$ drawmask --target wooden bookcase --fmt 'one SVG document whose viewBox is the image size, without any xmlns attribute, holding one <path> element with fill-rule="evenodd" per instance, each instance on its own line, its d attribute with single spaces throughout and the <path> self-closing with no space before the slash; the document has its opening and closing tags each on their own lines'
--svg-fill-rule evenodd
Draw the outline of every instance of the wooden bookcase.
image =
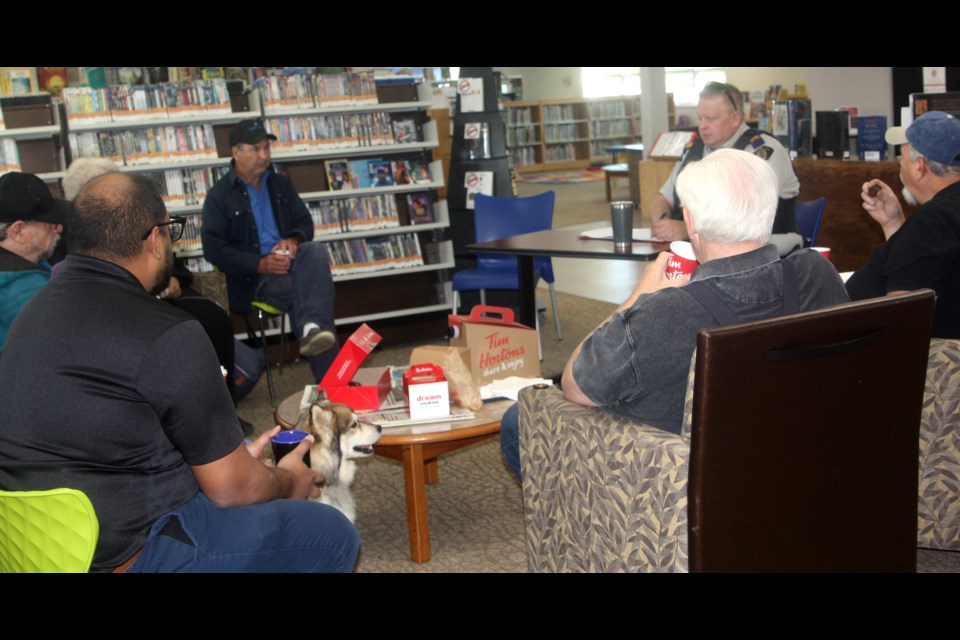
<svg viewBox="0 0 960 640">
<path fill-rule="evenodd" d="M 639 98 L 629 97 L 573 100 L 517 101 L 504 103 L 508 145 L 514 169 L 519 173 L 556 170 L 582 169 L 595 163 L 612 163 L 611 154 L 606 152 L 605 147 L 638 142 L 640 137 L 640 119 Z"/>
</svg>

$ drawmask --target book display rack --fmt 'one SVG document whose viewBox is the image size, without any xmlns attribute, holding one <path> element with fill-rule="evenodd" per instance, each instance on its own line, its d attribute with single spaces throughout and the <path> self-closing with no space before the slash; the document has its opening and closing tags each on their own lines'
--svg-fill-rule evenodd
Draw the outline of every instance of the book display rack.
<svg viewBox="0 0 960 640">
<path fill-rule="evenodd" d="M 50 95 L 46 93 L 0 97 L 0 169 L 0 173 L 19 171 L 36 174 L 47 183 L 54 183 L 62 176 L 65 163 L 59 114 Z"/>
</svg>

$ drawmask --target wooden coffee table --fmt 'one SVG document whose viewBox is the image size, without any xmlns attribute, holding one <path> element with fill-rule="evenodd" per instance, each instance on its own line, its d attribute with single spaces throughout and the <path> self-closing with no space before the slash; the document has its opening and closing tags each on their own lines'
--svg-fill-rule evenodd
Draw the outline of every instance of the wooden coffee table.
<svg viewBox="0 0 960 640">
<path fill-rule="evenodd" d="M 430 548 L 429 525 L 425 486 L 439 481 L 437 456 L 497 435 L 500 430 L 500 417 L 513 404 L 513 400 L 496 400 L 485 403 L 472 420 L 433 423 L 415 426 L 385 428 L 374 449 L 376 454 L 402 461 L 404 474 L 411 558 L 415 562 L 422 563 L 430 560 Z M 302 391 L 285 398 L 277 408 L 275 416 L 278 424 L 287 429 L 295 427 L 301 412 L 299 407 Z"/>
</svg>

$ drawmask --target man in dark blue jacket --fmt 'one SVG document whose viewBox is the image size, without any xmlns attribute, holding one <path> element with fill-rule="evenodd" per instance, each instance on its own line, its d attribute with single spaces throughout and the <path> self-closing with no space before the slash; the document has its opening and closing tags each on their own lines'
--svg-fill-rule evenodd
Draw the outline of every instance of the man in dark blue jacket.
<svg viewBox="0 0 960 640">
<path fill-rule="evenodd" d="M 314 228 L 312 217 L 289 179 L 277 172 L 271 161 L 270 142 L 277 138 L 265 130 L 261 119 L 250 119 L 239 122 L 231 131 L 230 140 L 232 158 L 231 170 L 210 190 L 204 203 L 202 218 L 202 240 L 205 257 L 227 275 L 230 308 L 239 313 L 249 313 L 254 300 L 264 301 L 290 313 L 293 326 L 300 341 L 300 353 L 309 359 L 316 381 L 320 380 L 337 354 L 338 347 L 333 318 L 334 288 L 327 253 L 322 243 L 313 242 Z"/>
</svg>

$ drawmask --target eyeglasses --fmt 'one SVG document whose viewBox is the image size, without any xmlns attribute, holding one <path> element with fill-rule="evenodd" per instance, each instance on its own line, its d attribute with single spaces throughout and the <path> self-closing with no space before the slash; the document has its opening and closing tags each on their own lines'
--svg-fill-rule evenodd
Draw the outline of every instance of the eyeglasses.
<svg viewBox="0 0 960 640">
<path fill-rule="evenodd" d="M 146 240 L 151 234 L 153 229 L 165 226 L 169 226 L 169 231 L 171 242 L 175 242 L 180 239 L 185 228 L 186 218 L 182 216 L 175 216 L 170 218 L 170 220 L 154 225 L 143 234 L 141 240 Z"/>
<path fill-rule="evenodd" d="M 709 93 L 722 93 L 731 103 L 735 112 L 740 110 L 729 86 L 723 83 L 713 81 L 707 84 L 704 90 Z"/>
</svg>

